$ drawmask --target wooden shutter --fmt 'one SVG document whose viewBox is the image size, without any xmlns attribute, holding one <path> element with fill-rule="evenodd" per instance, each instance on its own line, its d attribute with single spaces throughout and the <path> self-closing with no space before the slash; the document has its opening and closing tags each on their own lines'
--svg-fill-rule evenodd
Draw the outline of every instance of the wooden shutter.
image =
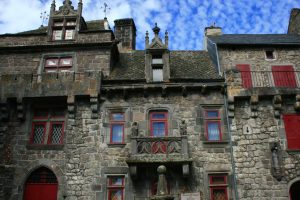
<svg viewBox="0 0 300 200">
<path fill-rule="evenodd" d="M 272 66 L 272 72 L 275 86 L 278 87 L 297 87 L 295 75 L 294 70 L 292 66 Z"/>
<path fill-rule="evenodd" d="M 300 115 L 284 115 L 283 118 L 285 126 L 285 129 L 288 146 L 288 149 L 300 149 Z"/>
<path fill-rule="evenodd" d="M 250 65 L 246 64 L 240 64 L 236 66 L 237 70 L 239 70 L 241 74 L 242 82 L 244 88 L 252 88 L 252 80 L 250 68 Z"/>
</svg>

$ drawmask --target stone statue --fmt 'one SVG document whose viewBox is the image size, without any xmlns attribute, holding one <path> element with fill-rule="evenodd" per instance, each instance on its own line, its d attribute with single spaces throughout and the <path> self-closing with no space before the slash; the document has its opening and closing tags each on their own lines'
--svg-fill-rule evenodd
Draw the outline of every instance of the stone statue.
<svg viewBox="0 0 300 200">
<path fill-rule="evenodd" d="M 138 132 L 138 123 L 137 122 L 133 122 L 132 124 L 131 131 L 131 136 L 136 137 L 137 137 L 139 133 Z"/>
<path fill-rule="evenodd" d="M 182 120 L 180 125 L 179 126 L 180 131 L 180 135 L 187 135 L 187 125 L 185 121 L 186 120 Z"/>
<path fill-rule="evenodd" d="M 274 143 L 274 145 L 273 143 L 271 147 L 272 157 L 272 166 L 273 170 L 272 168 L 273 176 L 279 181 L 280 181 L 282 177 L 281 172 L 279 157 L 279 149 L 280 147 L 278 143 Z"/>
</svg>

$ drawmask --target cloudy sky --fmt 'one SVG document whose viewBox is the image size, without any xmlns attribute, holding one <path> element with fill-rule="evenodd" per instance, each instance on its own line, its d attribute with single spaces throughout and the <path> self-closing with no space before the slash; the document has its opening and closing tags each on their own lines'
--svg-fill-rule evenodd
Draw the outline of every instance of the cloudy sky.
<svg viewBox="0 0 300 200">
<path fill-rule="evenodd" d="M 104 18 L 103 5 L 105 1 L 109 5 L 110 9 L 107 15 L 110 22 L 110 26 L 113 27 L 113 21 L 116 19 L 132 17 L 136 23 L 137 29 L 137 49 L 144 49 L 144 39 L 146 30 L 150 31 L 156 21 L 163 32 L 168 29 L 170 41 L 170 49 L 191 50 L 202 49 L 202 41 L 204 28 L 214 23 L 218 26 L 222 27 L 223 33 L 231 34 L 229 33 L 250 34 L 257 33 L 261 34 L 270 33 L 286 33 L 289 19 L 289 15 L 292 8 L 300 8 L 300 0 L 83 0 L 83 16 L 86 21 L 91 20 Z M 52 0 L 0 0 L 0 34 L 9 33 L 14 33 L 38 28 L 41 24 L 40 13 L 45 11 L 49 12 L 50 6 Z M 63 0 L 56 0 L 56 7 L 61 6 Z M 74 6 L 77 9 L 78 0 L 72 0 Z"/>
</svg>

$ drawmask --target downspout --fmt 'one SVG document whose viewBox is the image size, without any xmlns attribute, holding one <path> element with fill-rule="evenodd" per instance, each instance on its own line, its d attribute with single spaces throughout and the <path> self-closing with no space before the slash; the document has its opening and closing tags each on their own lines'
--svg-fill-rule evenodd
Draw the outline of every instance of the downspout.
<svg viewBox="0 0 300 200">
<path fill-rule="evenodd" d="M 235 167 L 236 166 L 233 154 L 233 152 L 232 137 L 228 112 L 227 87 L 227 83 L 225 83 L 224 86 L 224 94 L 225 112 L 227 123 L 228 135 L 229 133 L 230 146 L 231 162 L 233 173 L 233 185 L 235 196 L 235 200 L 239 200 L 238 192 L 237 187 L 237 183 Z M 221 74 L 220 65 L 218 51 L 216 43 L 215 43 L 208 39 L 208 41 L 212 43 L 214 45 L 215 49 L 216 56 L 217 60 L 217 66 L 219 74 L 220 76 Z M 224 72 L 224 78 L 226 82 L 226 75 Z"/>
</svg>

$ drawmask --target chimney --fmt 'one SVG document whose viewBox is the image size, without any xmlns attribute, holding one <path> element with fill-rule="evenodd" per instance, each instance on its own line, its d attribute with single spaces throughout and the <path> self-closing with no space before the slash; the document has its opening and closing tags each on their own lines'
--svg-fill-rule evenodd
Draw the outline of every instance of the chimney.
<svg viewBox="0 0 300 200">
<path fill-rule="evenodd" d="M 120 41 L 118 47 L 120 51 L 135 50 L 136 40 L 136 29 L 134 21 L 132 18 L 129 18 L 125 19 L 119 19 L 114 21 L 115 25 L 115 35 L 116 39 Z"/>
<path fill-rule="evenodd" d="M 213 26 L 207 27 L 205 29 L 204 35 L 203 46 L 204 50 L 207 50 L 207 37 L 210 36 L 217 36 L 222 35 L 222 28 L 220 27 L 216 27 L 215 25 L 211 25 Z"/>
<path fill-rule="evenodd" d="M 300 9 L 298 8 L 294 8 L 291 10 L 289 23 L 288 30 L 288 34 L 300 34 Z"/>
</svg>

